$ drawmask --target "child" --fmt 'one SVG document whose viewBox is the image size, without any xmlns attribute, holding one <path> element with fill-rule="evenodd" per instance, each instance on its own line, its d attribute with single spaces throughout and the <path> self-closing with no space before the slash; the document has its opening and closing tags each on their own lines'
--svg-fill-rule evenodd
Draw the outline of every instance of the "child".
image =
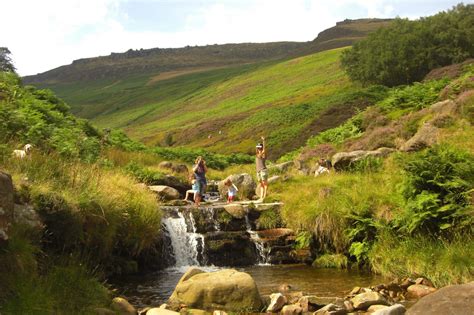
<svg viewBox="0 0 474 315">
<path fill-rule="evenodd" d="M 200 190 L 199 183 L 196 179 L 194 174 L 191 174 L 190 176 L 190 180 L 192 185 L 192 189 L 186 191 L 185 199 L 183 200 L 187 201 L 188 199 L 190 194 L 193 194 L 193 201 L 196 201 L 197 203 L 196 195 L 200 193 Z"/>
<path fill-rule="evenodd" d="M 230 178 L 226 180 L 224 184 L 228 189 L 228 198 L 227 203 L 232 203 L 234 199 L 234 197 L 237 193 L 238 192 L 238 188 L 232 182 Z"/>
<path fill-rule="evenodd" d="M 330 162 L 322 158 L 321 158 L 318 163 L 319 166 L 315 172 L 314 176 L 316 177 L 325 173 L 329 174 L 330 173 L 329 168 L 329 164 Z"/>
</svg>

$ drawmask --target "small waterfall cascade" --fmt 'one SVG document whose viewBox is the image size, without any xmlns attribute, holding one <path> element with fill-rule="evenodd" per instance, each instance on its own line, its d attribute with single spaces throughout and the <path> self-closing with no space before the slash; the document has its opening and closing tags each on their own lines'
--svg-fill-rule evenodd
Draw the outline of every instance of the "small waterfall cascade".
<svg viewBox="0 0 474 315">
<path fill-rule="evenodd" d="M 255 245 L 257 250 L 258 258 L 257 264 L 260 265 L 270 265 L 269 261 L 270 261 L 269 256 L 271 249 L 270 247 L 265 247 L 265 246 L 260 237 L 259 237 L 257 232 L 252 230 L 252 227 L 247 213 L 245 217 L 246 229 L 249 234 L 252 241 Z"/>
<path fill-rule="evenodd" d="M 195 223 L 192 214 L 190 212 L 187 220 L 182 212 L 178 211 L 176 213 L 177 217 L 170 216 L 163 219 L 162 223 L 166 233 L 170 240 L 172 253 L 175 263 L 175 267 L 191 266 L 196 265 L 200 265 L 200 260 L 203 261 L 204 243 L 204 237 L 202 234 L 196 233 Z M 187 222 L 191 222 L 189 228 Z"/>
</svg>

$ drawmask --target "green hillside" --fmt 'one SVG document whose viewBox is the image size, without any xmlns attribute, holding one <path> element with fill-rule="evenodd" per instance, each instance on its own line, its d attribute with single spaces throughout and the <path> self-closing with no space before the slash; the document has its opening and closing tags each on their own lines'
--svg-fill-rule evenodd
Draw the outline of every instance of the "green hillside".
<svg viewBox="0 0 474 315">
<path fill-rule="evenodd" d="M 251 152 L 256 138 L 262 133 L 268 136 L 274 157 L 300 146 L 314 133 L 336 126 L 353 114 L 356 108 L 364 107 L 374 101 L 370 93 L 355 86 L 340 69 L 338 60 L 343 49 L 337 49 L 279 62 L 271 62 L 192 73 L 161 80 L 159 76 L 139 75 L 120 80 L 91 81 L 51 86 L 58 94 L 74 106 L 73 110 L 78 115 L 89 118 L 100 127 L 121 127 L 131 136 L 152 145 L 165 145 L 201 147 L 224 153 L 239 152 Z"/>
</svg>

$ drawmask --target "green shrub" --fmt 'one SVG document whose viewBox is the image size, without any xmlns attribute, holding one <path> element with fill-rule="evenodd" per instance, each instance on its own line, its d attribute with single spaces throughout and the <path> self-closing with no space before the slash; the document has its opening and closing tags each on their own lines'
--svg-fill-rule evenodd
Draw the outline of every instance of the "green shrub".
<svg viewBox="0 0 474 315">
<path fill-rule="evenodd" d="M 427 233 L 436 235 L 443 232 L 444 234 L 469 227 L 474 221 L 470 212 L 472 208 L 470 197 L 474 187 L 474 155 L 447 145 L 438 145 L 434 147 L 418 153 L 400 158 L 405 175 L 405 179 L 402 186 L 402 193 L 406 201 L 405 210 L 397 220 L 397 224 L 401 230 L 411 233 Z"/>
<path fill-rule="evenodd" d="M 134 176 L 138 181 L 151 185 L 161 181 L 164 177 L 165 175 L 162 173 L 148 169 L 137 163 L 133 161 L 131 162 L 125 166 L 125 170 L 130 174 Z"/>
<path fill-rule="evenodd" d="M 449 11 L 439 13 L 433 16 L 413 21 L 397 18 L 387 27 L 381 28 L 371 34 L 365 39 L 354 44 L 352 49 L 344 51 L 341 58 L 342 65 L 352 80 L 356 80 L 366 84 L 382 84 L 388 86 L 395 86 L 403 84 L 409 84 L 416 81 L 421 81 L 430 70 L 455 63 L 461 62 L 468 58 L 473 57 L 474 51 L 472 36 L 474 21 L 474 4 L 460 4 Z"/>
<path fill-rule="evenodd" d="M 295 248 L 298 249 L 302 249 L 309 248 L 312 242 L 312 233 L 307 231 L 302 231 L 298 233 L 295 240 Z"/>
<path fill-rule="evenodd" d="M 362 121 L 361 117 L 357 115 L 347 121 L 343 124 L 339 126 L 322 132 L 312 137 L 307 140 L 307 146 L 313 147 L 319 144 L 327 143 L 338 144 L 342 144 L 345 140 L 358 137 L 363 133 L 360 127 Z"/>
<path fill-rule="evenodd" d="M 412 111 L 421 109 L 431 105 L 437 101 L 438 101 L 440 91 L 448 84 L 449 80 L 446 79 L 442 80 L 432 81 L 421 83 L 415 83 L 412 85 L 399 87 L 390 90 L 387 97 L 376 105 L 385 112 L 400 110 Z"/>
</svg>

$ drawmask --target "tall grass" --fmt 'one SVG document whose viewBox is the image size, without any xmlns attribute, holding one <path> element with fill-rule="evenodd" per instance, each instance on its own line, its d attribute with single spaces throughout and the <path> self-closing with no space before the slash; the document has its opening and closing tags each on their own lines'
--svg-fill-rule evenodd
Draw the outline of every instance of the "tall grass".
<svg viewBox="0 0 474 315">
<path fill-rule="evenodd" d="M 62 253 L 79 252 L 88 257 L 94 257 L 96 262 L 104 265 L 114 273 L 117 266 L 111 257 L 120 256 L 136 261 L 143 252 L 152 248 L 159 241 L 160 217 L 155 198 L 150 192 L 138 185 L 135 180 L 116 169 L 112 170 L 103 169 L 97 164 L 88 164 L 64 160 L 53 155 L 46 155 L 36 152 L 31 159 L 21 160 L 8 160 L 4 168 L 13 175 L 15 183 L 25 183 L 19 189 L 26 199 L 30 200 L 44 220 L 49 232 L 47 236 L 48 241 L 47 246 L 56 252 Z"/>
<path fill-rule="evenodd" d="M 435 239 L 428 236 L 405 237 L 399 238 L 396 234 L 385 233 L 380 235 L 369 253 L 369 259 L 372 269 L 376 272 L 391 277 L 403 277 L 408 276 L 412 277 L 418 275 L 428 277 L 437 287 L 452 284 L 465 283 L 474 280 L 474 238 L 472 234 L 458 235 L 453 241 L 449 241 L 441 239 Z"/>
</svg>

